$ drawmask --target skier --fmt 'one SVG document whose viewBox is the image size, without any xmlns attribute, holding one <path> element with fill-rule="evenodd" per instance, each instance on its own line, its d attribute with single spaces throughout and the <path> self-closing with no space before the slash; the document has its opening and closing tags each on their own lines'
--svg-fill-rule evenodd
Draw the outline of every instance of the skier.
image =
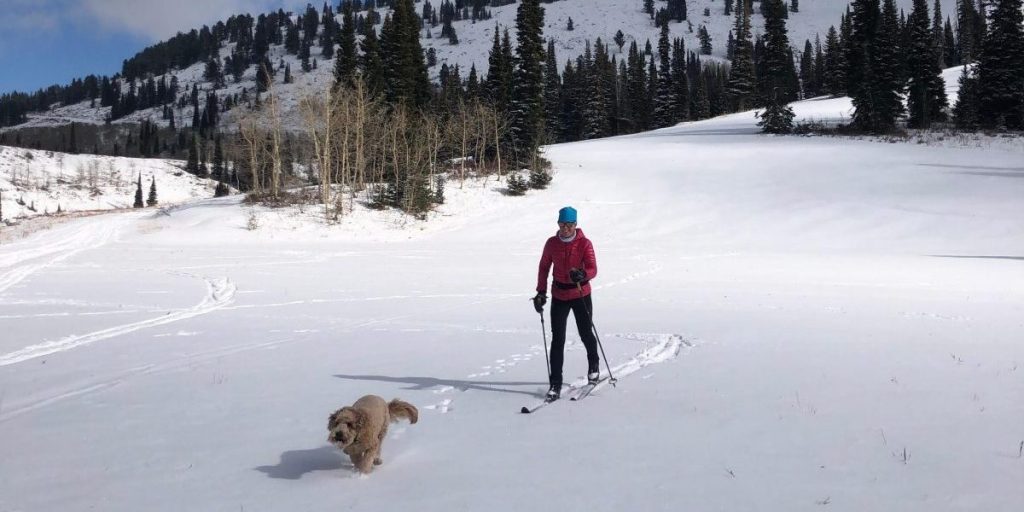
<svg viewBox="0 0 1024 512">
<path fill-rule="evenodd" d="M 589 313 L 593 311 L 590 282 L 597 274 L 596 258 L 592 243 L 577 226 L 577 211 L 568 205 L 559 210 L 557 234 L 548 239 L 544 247 L 539 266 L 537 293 L 533 300 L 535 308 L 541 314 L 546 303 L 547 278 L 553 264 L 551 323 L 552 341 L 550 361 L 549 389 L 544 399 L 551 401 L 559 399 L 562 385 L 562 372 L 567 321 L 569 312 L 573 312 L 579 335 L 586 349 L 588 364 L 588 380 L 593 383 L 599 380 L 599 359 L 596 340 Z"/>
</svg>

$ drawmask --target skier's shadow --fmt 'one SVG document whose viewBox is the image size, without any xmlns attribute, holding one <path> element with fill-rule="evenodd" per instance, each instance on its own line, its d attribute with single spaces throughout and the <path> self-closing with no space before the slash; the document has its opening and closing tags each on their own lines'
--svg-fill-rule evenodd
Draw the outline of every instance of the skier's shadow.
<svg viewBox="0 0 1024 512">
<path fill-rule="evenodd" d="M 307 473 L 315 471 L 330 471 L 353 466 L 339 452 L 337 448 L 327 445 L 319 448 L 300 450 L 292 450 L 284 452 L 280 455 L 280 461 L 277 465 L 269 466 L 261 466 L 254 468 L 272 478 L 295 480 L 299 479 Z"/>
<path fill-rule="evenodd" d="M 350 380 L 387 382 L 408 385 L 401 389 L 414 390 L 425 390 L 433 388 L 450 387 L 463 391 L 471 390 L 518 394 L 537 396 L 537 392 L 508 388 L 518 386 L 547 386 L 547 382 L 533 381 L 475 381 L 443 379 L 431 377 L 396 377 L 377 375 L 354 375 L 336 374 L 335 377 Z"/>
</svg>

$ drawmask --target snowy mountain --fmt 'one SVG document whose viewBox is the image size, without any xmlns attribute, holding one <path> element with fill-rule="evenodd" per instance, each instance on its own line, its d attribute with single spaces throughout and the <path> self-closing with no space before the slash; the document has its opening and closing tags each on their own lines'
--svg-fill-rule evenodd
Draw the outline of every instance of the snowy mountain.
<svg viewBox="0 0 1024 512">
<path fill-rule="evenodd" d="M 556 178 L 549 189 L 513 199 L 494 180 L 449 187 L 450 199 L 433 218 L 398 229 L 355 213 L 345 221 L 370 229 L 312 228 L 271 209 L 243 206 L 239 197 L 206 200 L 164 213 L 130 211 L 78 219 L 0 249 L 0 510 L 60 511 L 299 510 L 673 511 L 677 510 L 900 511 L 1022 510 L 1024 432 L 1024 326 L 1024 187 L 1021 140 L 978 136 L 904 144 L 872 138 L 760 136 L 751 111 L 646 133 L 547 147 Z M 528 417 L 517 411 L 536 402 L 547 387 L 542 325 L 531 304 L 543 241 L 554 233 L 557 209 L 571 203 L 598 256 L 592 316 L 618 386 L 603 386 L 582 402 L 559 401 Z M 348 458 L 326 441 L 328 414 L 366 394 L 403 399 L 419 407 L 419 423 L 393 425 L 383 444 L 383 464 L 367 477 L 356 477 Z M 849 113 L 848 99 L 815 99 L 794 104 L 800 120 L 829 120 Z M 571 321 L 565 368 L 568 384 L 579 385 L 586 360 Z M 262 227 L 245 229 L 254 214 Z"/>
<path fill-rule="evenodd" d="M 619 29 L 625 38 L 624 52 L 633 40 L 642 48 L 648 39 L 656 46 L 658 32 L 649 16 L 642 12 L 642 0 L 560 0 L 542 5 L 545 10 L 544 38 L 555 40 L 557 56 L 561 64 L 582 54 L 588 41 L 592 42 L 600 38 L 609 45 Z M 424 29 L 420 40 L 425 50 L 434 49 L 438 63 L 429 70 L 435 80 L 442 65 L 459 66 L 463 79 L 474 64 L 479 75 L 486 75 L 488 55 L 495 31 L 508 29 L 514 44 L 517 3 L 491 8 L 493 19 L 480 22 L 464 20 L 452 22 L 460 42 L 455 46 L 440 36 L 441 26 Z M 333 81 L 333 59 L 323 59 L 317 46 L 311 51 L 318 64 L 315 70 L 304 73 L 296 56 L 287 54 L 283 46 L 273 45 L 268 55 L 271 62 L 282 67 L 275 77 L 275 93 L 281 96 L 284 113 L 294 112 L 300 99 L 307 95 L 316 95 Z M 734 23 L 733 17 L 724 15 L 724 2 L 720 0 L 688 0 L 688 19 L 682 23 L 670 22 L 672 37 L 682 37 L 688 49 L 696 51 L 699 47 L 697 29 L 704 24 L 712 39 L 712 58 L 725 59 L 728 34 Z M 799 3 L 799 12 L 791 12 L 787 23 L 790 41 L 796 51 L 802 51 L 805 39 L 814 42 L 816 35 L 824 36 L 830 26 L 838 24 L 848 2 L 840 0 L 804 0 Z M 86 101 L 75 105 L 59 106 L 48 112 L 29 114 L 29 122 L 14 128 L 60 125 L 72 122 L 100 124 L 109 115 L 110 107 L 93 107 Z M 189 91 L 195 83 L 204 91 L 213 90 L 212 84 L 203 80 L 204 63 L 199 63 L 175 72 L 181 91 Z M 255 90 L 256 66 L 250 66 L 238 84 L 229 79 L 226 87 L 216 91 L 217 96 L 240 95 L 244 89 Z M 159 107 L 137 111 L 115 122 L 136 123 L 147 119 L 167 126 Z M 762 33 L 763 20 L 755 3 L 752 25 L 755 34 Z M 941 0 L 944 16 L 955 14 L 955 0 Z M 176 109 L 179 124 L 192 118 L 191 108 Z M 295 79 L 291 84 L 283 83 L 283 66 L 288 64 Z M 222 59 L 230 55 L 235 43 L 229 43 L 219 51 Z M 897 0 L 897 4 L 909 12 L 913 0 Z M 567 30 L 569 17 L 573 19 L 574 31 Z M 655 1 L 655 10 L 664 7 L 665 2 Z M 295 115 L 292 126 L 299 125 Z M 433 37 L 425 37 L 428 29 Z M 227 113 L 228 124 L 232 114 Z"/>
</svg>

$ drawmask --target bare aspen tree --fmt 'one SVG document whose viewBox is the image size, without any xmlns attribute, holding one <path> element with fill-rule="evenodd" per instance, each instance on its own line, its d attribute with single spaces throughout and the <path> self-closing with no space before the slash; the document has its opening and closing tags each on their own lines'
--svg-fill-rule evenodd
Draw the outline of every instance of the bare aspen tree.
<svg viewBox="0 0 1024 512">
<path fill-rule="evenodd" d="M 446 136 L 445 131 L 445 126 L 435 117 L 421 112 L 421 119 L 420 123 L 425 134 L 424 143 L 426 154 L 426 159 L 428 170 L 428 183 L 434 183 L 435 177 L 438 167 L 437 159 L 445 143 Z"/>
<path fill-rule="evenodd" d="M 262 157 L 265 138 L 258 116 L 253 112 L 249 112 L 239 120 L 239 134 L 242 144 L 240 150 L 248 161 L 252 179 L 251 189 L 253 194 L 259 197 L 264 193 L 263 182 L 261 178 Z"/>
<path fill-rule="evenodd" d="M 353 109 L 354 153 L 354 165 L 355 171 L 352 190 L 353 198 L 356 191 L 366 189 L 366 147 L 365 143 L 368 125 L 368 116 L 377 109 L 374 100 L 368 95 L 365 83 L 361 77 L 356 77 L 351 92 L 354 100 Z"/>
<path fill-rule="evenodd" d="M 334 112 L 334 105 L 338 96 L 329 89 L 326 93 L 326 98 L 313 94 L 301 99 L 300 108 L 305 125 L 307 135 L 313 146 L 314 160 L 316 164 L 320 189 L 320 201 L 324 207 L 326 216 L 330 217 L 332 169 L 333 159 L 331 155 Z"/>
<path fill-rule="evenodd" d="M 473 116 L 475 140 L 474 147 L 475 152 L 474 157 L 478 169 L 485 169 L 486 150 L 490 131 L 490 109 L 477 99 L 473 99 L 471 111 Z"/>
<path fill-rule="evenodd" d="M 457 128 L 459 135 L 460 150 L 459 154 L 460 160 L 460 189 L 464 184 L 466 169 L 466 161 L 468 154 L 468 146 L 471 135 L 472 123 L 471 117 L 473 113 L 464 102 L 460 100 L 456 120 Z"/>
<path fill-rule="evenodd" d="M 493 114 L 490 118 L 493 126 L 494 143 L 496 154 L 496 159 L 497 173 L 500 180 L 502 176 L 501 141 L 503 140 L 505 135 L 508 130 L 509 123 L 505 116 L 497 110 L 492 110 Z"/>
<path fill-rule="evenodd" d="M 282 169 L 281 142 L 281 121 L 278 103 L 278 99 L 274 93 L 273 80 L 271 77 L 267 84 L 267 95 L 268 93 L 267 106 L 269 112 L 271 146 L 270 150 L 271 172 L 271 178 L 270 191 L 271 197 L 275 200 L 279 199 Z M 269 70 L 263 69 L 269 78 L 271 75 Z"/>
</svg>

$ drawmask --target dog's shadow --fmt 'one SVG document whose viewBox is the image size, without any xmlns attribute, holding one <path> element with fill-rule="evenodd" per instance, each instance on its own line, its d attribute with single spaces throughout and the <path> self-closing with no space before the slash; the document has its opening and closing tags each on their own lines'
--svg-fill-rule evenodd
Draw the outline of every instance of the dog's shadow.
<svg viewBox="0 0 1024 512">
<path fill-rule="evenodd" d="M 317 471 L 329 471 L 353 467 L 346 457 L 343 457 L 335 446 L 326 445 L 318 448 L 302 450 L 294 450 L 283 452 L 277 465 L 269 466 L 262 466 L 254 468 L 271 478 L 295 480 L 302 478 L 305 474 Z"/>
</svg>

